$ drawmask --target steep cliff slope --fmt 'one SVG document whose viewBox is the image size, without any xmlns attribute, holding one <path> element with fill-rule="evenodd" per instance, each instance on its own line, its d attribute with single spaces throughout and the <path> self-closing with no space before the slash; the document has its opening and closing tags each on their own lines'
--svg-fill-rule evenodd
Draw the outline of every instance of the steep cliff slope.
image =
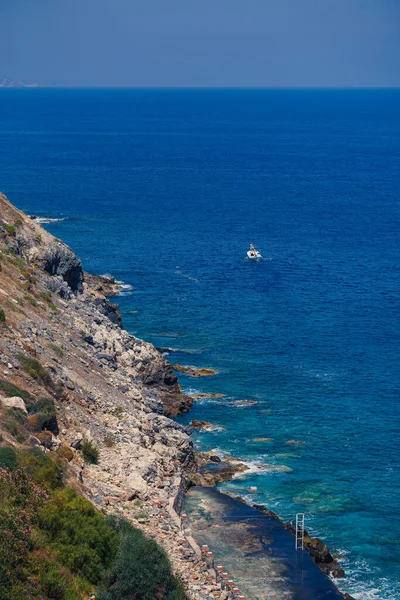
<svg viewBox="0 0 400 600">
<path fill-rule="evenodd" d="M 191 401 L 182 394 L 172 368 L 152 345 L 130 335 L 120 327 L 117 308 L 106 300 L 93 285 L 85 282 L 81 263 L 70 248 L 44 230 L 37 222 L 18 210 L 0 194 L 0 305 L 4 319 L 0 340 L 0 379 L 15 384 L 36 397 L 52 397 L 57 411 L 57 423 L 48 447 L 54 450 L 62 444 L 71 447 L 74 454 L 71 464 L 77 475 L 101 504 L 107 496 L 115 498 L 149 498 L 153 489 L 165 489 L 193 465 L 193 450 L 191 440 L 183 428 L 165 416 L 187 409 Z M 97 445 L 100 453 L 98 465 L 85 465 L 78 451 L 84 439 L 91 440 Z M 28 367 L 31 359 L 37 360 L 41 368 Z M 38 443 L 32 432 L 31 444 Z"/>
</svg>

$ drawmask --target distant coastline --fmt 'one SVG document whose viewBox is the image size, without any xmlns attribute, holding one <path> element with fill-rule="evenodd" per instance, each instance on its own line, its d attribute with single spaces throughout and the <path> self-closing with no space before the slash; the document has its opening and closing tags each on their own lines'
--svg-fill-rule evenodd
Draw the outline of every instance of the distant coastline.
<svg viewBox="0 0 400 600">
<path fill-rule="evenodd" d="M 33 82 L 26 82 L 19 80 L 10 79 L 5 77 L 0 77 L 0 88 L 35 88 L 42 87 L 38 84 Z"/>
</svg>

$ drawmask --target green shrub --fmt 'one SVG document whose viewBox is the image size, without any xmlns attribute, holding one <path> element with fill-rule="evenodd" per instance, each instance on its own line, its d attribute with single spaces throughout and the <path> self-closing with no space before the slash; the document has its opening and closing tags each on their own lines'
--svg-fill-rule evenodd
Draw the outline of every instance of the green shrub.
<svg viewBox="0 0 400 600">
<path fill-rule="evenodd" d="M 97 447 L 89 440 L 84 440 L 82 444 L 81 451 L 84 459 L 86 463 L 93 464 L 98 464 L 99 455 L 99 451 Z"/>
<path fill-rule="evenodd" d="M 18 422 L 12 418 L 8 418 L 4 423 L 4 427 L 13 438 L 20 443 L 24 442 L 26 437 L 26 433 Z"/>
<path fill-rule="evenodd" d="M 55 405 L 52 399 L 41 397 L 35 403 L 30 405 L 28 409 L 29 414 L 28 423 L 30 427 L 33 431 L 40 431 L 44 429 L 48 429 L 54 433 L 58 433 L 58 428 Z"/>
<path fill-rule="evenodd" d="M 31 481 L 21 469 L 0 469 L 0 600 L 24 600 L 27 596 L 23 592 L 23 583 L 25 575 L 25 568 L 31 543 L 31 536 L 32 526 L 36 524 L 38 509 L 47 501 L 47 494 Z"/>
<path fill-rule="evenodd" d="M 8 416 L 18 423 L 24 425 L 26 424 L 26 420 L 27 418 L 25 412 L 18 408 L 13 407 L 9 407 L 6 412 Z"/>
<path fill-rule="evenodd" d="M 50 449 L 52 445 L 52 435 L 50 431 L 46 430 L 45 430 L 38 433 L 37 433 L 36 437 L 45 448 Z"/>
<path fill-rule="evenodd" d="M 68 461 L 69 462 L 73 459 L 74 455 L 73 451 L 69 446 L 65 445 L 61 445 L 57 450 L 57 454 L 62 458 Z"/>
<path fill-rule="evenodd" d="M 112 414 L 118 418 L 121 418 L 124 413 L 124 407 L 122 406 L 117 406 L 112 410 Z"/>
<path fill-rule="evenodd" d="M 30 303 L 33 307 L 37 307 L 38 306 L 37 302 L 31 295 L 27 294 L 24 297 L 24 299 Z"/>
<path fill-rule="evenodd" d="M 61 562 L 74 573 L 78 573 L 94 584 L 98 583 L 106 570 L 110 568 L 118 547 L 118 535 L 110 526 L 103 515 L 88 501 L 80 496 L 71 488 L 65 488 L 55 492 L 53 497 L 39 513 L 40 527 L 47 532 L 48 539 L 55 550 Z"/>
<path fill-rule="evenodd" d="M 7 447 L 0 447 L 0 468 L 4 468 L 13 469 L 17 467 L 18 463 L 17 455 L 14 449 Z"/>
<path fill-rule="evenodd" d="M 49 377 L 48 371 L 42 366 L 38 360 L 26 355 L 22 354 L 18 354 L 18 359 L 23 369 L 30 374 L 33 378 L 45 379 Z"/>
<path fill-rule="evenodd" d="M 7 397 L 12 397 L 16 396 L 21 397 L 25 401 L 31 398 L 30 393 L 9 382 L 4 381 L 0 379 L 0 393 Z"/>
<path fill-rule="evenodd" d="M 14 237 L 15 237 L 16 231 L 15 226 L 14 226 L 10 224 L 6 224 L 5 227 L 5 229 L 8 235 Z"/>
<path fill-rule="evenodd" d="M 21 451 L 19 459 L 19 464 L 31 478 L 34 481 L 47 490 L 53 490 L 62 486 L 65 472 L 65 466 L 61 459 L 52 460 L 49 456 L 37 448 L 33 448 L 26 451 Z"/>
<path fill-rule="evenodd" d="M 24 260 L 20 257 L 16 256 L 9 258 L 9 262 L 20 269 L 21 270 L 25 268 L 26 264 Z"/>
<path fill-rule="evenodd" d="M 164 550 L 152 539 L 147 537 L 139 530 L 135 528 L 125 521 L 114 520 L 112 524 L 121 537 L 120 546 L 115 561 L 100 586 L 96 595 L 97 600 L 141 600 L 154 600 L 154 598 L 161 598 L 171 600 L 185 600 L 185 594 L 178 580 L 173 576 L 170 564 Z"/>
<path fill-rule="evenodd" d="M 66 583 L 62 573 L 61 572 L 59 565 L 53 563 L 47 560 L 44 563 L 40 571 L 40 584 L 41 590 L 49 599 L 60 600 L 64 600 Z"/>
<path fill-rule="evenodd" d="M 6 322 L 6 318 L 4 310 L 0 307 L 0 324 Z"/>
<path fill-rule="evenodd" d="M 57 345 L 53 343 L 50 343 L 49 346 L 58 357 L 62 358 L 64 355 L 64 351 L 62 348 Z"/>
</svg>

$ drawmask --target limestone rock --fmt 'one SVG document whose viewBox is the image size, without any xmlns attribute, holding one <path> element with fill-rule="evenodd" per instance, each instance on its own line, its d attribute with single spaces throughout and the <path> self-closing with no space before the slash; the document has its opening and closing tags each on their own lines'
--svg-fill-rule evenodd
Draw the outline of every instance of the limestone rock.
<svg viewBox="0 0 400 600">
<path fill-rule="evenodd" d="M 26 414 L 27 414 L 27 410 L 24 402 L 22 398 L 16 396 L 14 397 L 4 397 L 0 396 L 0 403 L 4 405 L 3 406 L 20 410 Z"/>
</svg>

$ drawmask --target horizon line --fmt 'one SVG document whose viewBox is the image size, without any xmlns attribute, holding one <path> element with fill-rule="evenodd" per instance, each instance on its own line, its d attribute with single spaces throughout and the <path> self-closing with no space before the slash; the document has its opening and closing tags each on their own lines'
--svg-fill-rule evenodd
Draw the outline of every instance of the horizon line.
<svg viewBox="0 0 400 600">
<path fill-rule="evenodd" d="M 227 86 L 221 86 L 195 85 L 191 86 L 179 85 L 77 85 L 23 84 L 12 86 L 0 86 L 0 90 L 18 90 L 57 89 L 91 89 L 95 90 L 106 89 L 124 89 L 129 90 L 133 89 L 140 90 L 272 90 L 280 91 L 283 90 L 343 90 L 377 90 L 400 89 L 400 85 L 364 85 L 342 86 Z"/>
</svg>

